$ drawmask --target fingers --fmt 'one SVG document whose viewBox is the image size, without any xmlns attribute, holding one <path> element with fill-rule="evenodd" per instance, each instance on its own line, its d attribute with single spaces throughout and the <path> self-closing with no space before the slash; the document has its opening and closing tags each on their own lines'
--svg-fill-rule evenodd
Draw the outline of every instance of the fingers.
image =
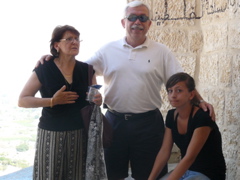
<svg viewBox="0 0 240 180">
<path fill-rule="evenodd" d="M 102 97 L 100 93 L 98 95 L 97 93 L 94 97 L 94 100 L 93 101 L 96 105 L 101 106 L 102 102 Z"/>
<path fill-rule="evenodd" d="M 208 103 L 204 101 L 200 103 L 199 106 L 205 111 L 207 111 L 208 110 L 207 105 Z"/>
<path fill-rule="evenodd" d="M 46 60 L 48 60 L 53 56 L 49 55 L 44 55 L 39 59 L 41 60 L 38 60 L 35 66 L 36 69 L 40 64 L 44 64 L 45 59 Z"/>
<path fill-rule="evenodd" d="M 58 91 L 63 92 L 66 90 L 66 85 L 62 86 L 62 88 Z"/>
<path fill-rule="evenodd" d="M 44 55 L 39 59 L 41 60 L 39 60 L 41 64 L 44 64 L 44 62 L 46 55 Z"/>
<path fill-rule="evenodd" d="M 209 114 L 213 121 L 215 121 L 215 114 L 214 109 L 212 105 L 204 101 L 199 104 L 200 108 L 201 108 L 205 111 L 209 110 Z"/>
<path fill-rule="evenodd" d="M 66 101 L 74 101 L 78 99 L 79 97 L 79 96 L 76 92 L 66 91 L 68 92 L 63 92 L 63 99 Z"/>
<path fill-rule="evenodd" d="M 76 100 L 80 97 L 76 94 L 72 95 L 73 94 L 68 94 L 65 92 L 66 93 L 58 97 L 58 100 L 59 104 L 72 104 L 76 102 Z"/>
<path fill-rule="evenodd" d="M 66 95 L 66 100 L 71 101 L 77 100 L 79 97 L 80 96 L 75 93 L 74 94 L 70 93 Z"/>
<path fill-rule="evenodd" d="M 44 61 L 49 61 L 50 60 L 52 56 L 50 55 L 43 55 L 40 59 L 38 65 L 39 63 L 44 64 Z"/>
<path fill-rule="evenodd" d="M 53 98 L 54 96 L 54 102 L 57 104 L 70 104 L 75 103 L 75 102 L 79 97 L 79 96 L 76 92 L 70 91 L 64 91 L 66 90 L 66 86 L 65 85 L 59 89 L 54 95 Z"/>
<path fill-rule="evenodd" d="M 52 56 L 50 55 L 46 55 L 45 58 L 46 61 L 49 61 L 50 60 Z"/>
<path fill-rule="evenodd" d="M 207 106 L 208 111 L 209 109 L 209 114 L 213 121 L 217 120 L 215 118 L 215 114 L 214 109 L 212 105 L 208 103 Z"/>
</svg>

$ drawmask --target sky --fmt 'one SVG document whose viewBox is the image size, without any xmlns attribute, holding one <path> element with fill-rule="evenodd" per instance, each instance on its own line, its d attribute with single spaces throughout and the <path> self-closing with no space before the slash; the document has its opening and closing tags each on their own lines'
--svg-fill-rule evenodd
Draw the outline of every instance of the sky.
<svg viewBox="0 0 240 180">
<path fill-rule="evenodd" d="M 121 38 L 126 34 L 121 24 L 121 19 L 123 16 L 124 5 L 126 4 L 126 0 L 63 0 L 9 0 L 0 2 L 0 20 L 1 24 L 0 33 L 0 58 L 0 81 L 1 85 L 0 90 L 0 94 L 6 93 L 11 95 L 14 98 L 18 96 L 27 80 L 31 74 L 36 63 L 42 55 L 50 54 L 49 43 L 53 29 L 59 25 L 72 25 L 81 32 L 80 37 L 83 41 L 80 46 L 80 52 L 76 59 L 83 61 L 104 44 L 110 41 Z"/>
</svg>

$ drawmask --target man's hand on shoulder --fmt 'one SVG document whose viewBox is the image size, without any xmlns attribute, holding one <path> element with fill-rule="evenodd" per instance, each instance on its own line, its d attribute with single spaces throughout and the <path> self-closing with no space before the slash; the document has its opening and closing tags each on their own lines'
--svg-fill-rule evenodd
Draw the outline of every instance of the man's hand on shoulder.
<svg viewBox="0 0 240 180">
<path fill-rule="evenodd" d="M 200 100 L 199 107 L 203 109 L 205 111 L 209 110 L 209 114 L 213 121 L 217 120 L 215 118 L 215 114 L 214 109 L 212 105 L 203 100 Z"/>
<path fill-rule="evenodd" d="M 41 64 L 44 64 L 44 61 L 48 61 L 53 57 L 50 55 L 44 55 L 39 59 L 41 60 L 38 60 L 35 66 L 36 67 L 37 67 Z"/>
</svg>

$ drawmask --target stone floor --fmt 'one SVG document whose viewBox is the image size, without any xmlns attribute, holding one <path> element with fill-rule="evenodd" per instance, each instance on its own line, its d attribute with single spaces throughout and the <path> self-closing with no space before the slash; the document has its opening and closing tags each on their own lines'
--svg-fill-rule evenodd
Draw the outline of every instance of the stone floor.
<svg viewBox="0 0 240 180">
<path fill-rule="evenodd" d="M 32 167 L 25 168 L 21 170 L 8 174 L 9 175 L 0 176 L 0 180 L 32 180 L 32 168 L 34 167 L 30 166 Z"/>
<path fill-rule="evenodd" d="M 32 180 L 32 166 L 27 168 L 26 168 L 16 172 L 14 172 L 10 174 L 2 176 L 0 176 L 0 180 Z M 177 164 L 169 164 L 169 171 L 171 171 L 176 165 Z M 130 176 L 129 177 L 124 180 L 133 180 Z"/>
</svg>

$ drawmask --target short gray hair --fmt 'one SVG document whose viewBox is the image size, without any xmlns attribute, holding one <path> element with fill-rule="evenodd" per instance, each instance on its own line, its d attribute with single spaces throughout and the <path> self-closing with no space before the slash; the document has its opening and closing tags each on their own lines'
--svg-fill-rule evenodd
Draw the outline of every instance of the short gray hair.
<svg viewBox="0 0 240 180">
<path fill-rule="evenodd" d="M 144 3 L 140 1 L 133 1 L 129 3 L 128 3 L 125 8 L 124 11 L 124 18 L 126 16 L 128 8 L 131 7 L 145 6 L 148 10 L 149 16 L 150 17 L 151 17 L 150 8 L 148 7 L 149 6 Z"/>
</svg>

